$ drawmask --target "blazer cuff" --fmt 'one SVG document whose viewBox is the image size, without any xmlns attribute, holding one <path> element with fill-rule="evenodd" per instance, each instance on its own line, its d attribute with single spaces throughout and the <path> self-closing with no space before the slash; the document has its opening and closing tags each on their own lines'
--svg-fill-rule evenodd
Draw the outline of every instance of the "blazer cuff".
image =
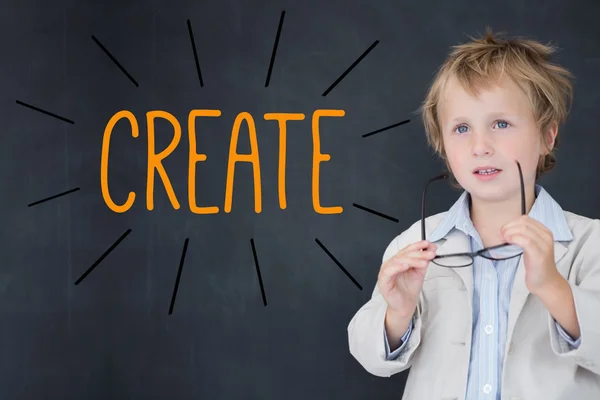
<svg viewBox="0 0 600 400">
<path fill-rule="evenodd" d="M 576 311 L 580 329 L 580 336 L 575 343 L 579 345 L 575 348 L 571 348 L 569 343 L 566 338 L 561 335 L 553 317 L 549 313 L 550 340 L 550 344 L 554 353 L 560 357 L 564 357 L 573 358 L 576 363 L 582 367 L 591 371 L 596 374 L 600 375 L 600 325 L 598 321 L 598 310 L 600 307 L 600 300 L 597 291 L 577 286 L 573 282 L 569 282 L 572 289 Z"/>
<path fill-rule="evenodd" d="M 581 336 L 576 340 L 573 339 L 564 329 L 558 322 L 554 320 L 555 325 L 558 332 L 565 340 L 570 347 L 570 350 L 575 349 L 576 349 L 580 346 L 581 340 Z"/>
<path fill-rule="evenodd" d="M 393 360 L 397 358 L 404 348 L 405 348 L 413 328 L 413 320 L 411 319 L 409 326 L 407 330 L 401 339 L 401 344 L 399 348 L 394 351 L 390 353 L 389 341 L 388 340 L 387 333 L 385 329 L 385 324 L 384 327 L 384 337 L 386 353 L 386 360 Z"/>
</svg>

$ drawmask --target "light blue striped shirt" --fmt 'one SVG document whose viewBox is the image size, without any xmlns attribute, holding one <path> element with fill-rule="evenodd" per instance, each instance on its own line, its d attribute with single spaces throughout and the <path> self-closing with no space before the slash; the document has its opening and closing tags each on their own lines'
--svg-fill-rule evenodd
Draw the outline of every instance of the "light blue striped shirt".
<svg viewBox="0 0 600 400">
<path fill-rule="evenodd" d="M 468 377 L 466 399 L 501 400 L 501 378 L 504 353 L 506 342 L 508 314 L 512 285 L 520 257 L 501 261 L 494 261 L 481 257 L 475 257 L 473 267 L 473 318 L 471 354 Z M 470 218 L 468 193 L 465 191 L 448 211 L 440 223 L 428 237 L 429 241 L 434 242 L 442 238 L 453 229 L 460 230 L 469 236 L 472 252 L 483 248 L 481 239 Z M 562 208 L 540 185 L 535 185 L 536 199 L 528 215 L 541 223 L 551 230 L 555 241 L 571 241 L 573 237 L 567 224 Z M 412 331 L 413 326 L 412 321 L 408 330 L 402 338 L 402 345 L 391 354 L 384 326 L 384 336 L 386 351 L 386 359 L 391 360 L 396 359 L 404 347 Z M 573 348 L 578 348 L 581 339 L 573 340 L 555 320 L 557 330 Z"/>
</svg>

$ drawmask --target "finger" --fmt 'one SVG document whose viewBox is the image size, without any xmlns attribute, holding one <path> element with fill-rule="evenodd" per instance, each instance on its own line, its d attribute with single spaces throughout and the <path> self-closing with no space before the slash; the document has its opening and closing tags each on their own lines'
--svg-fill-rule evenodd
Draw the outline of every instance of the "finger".
<svg viewBox="0 0 600 400">
<path fill-rule="evenodd" d="M 526 215 L 522 215 L 522 216 L 516 219 L 510 221 L 501 227 L 501 230 L 504 229 L 512 228 L 523 225 L 531 219 L 530 217 Z"/>
<path fill-rule="evenodd" d="M 398 274 L 406 271 L 411 268 L 424 268 L 429 264 L 429 260 L 425 260 L 407 257 L 403 257 L 398 259 L 393 260 L 382 268 L 380 275 L 385 279 L 389 279 Z"/>
<path fill-rule="evenodd" d="M 427 240 L 422 240 L 417 242 L 413 243 L 401 250 L 401 252 L 405 252 L 418 250 L 430 248 L 429 247 L 434 244 L 432 243 Z"/>
<path fill-rule="evenodd" d="M 516 233 L 509 237 L 511 238 L 507 240 L 509 244 L 514 244 L 522 248 L 529 254 L 534 247 L 536 251 L 537 250 L 537 246 L 533 240 L 528 236 L 523 235 L 519 233 Z"/>
<path fill-rule="evenodd" d="M 544 238 L 545 240 L 549 240 L 553 241 L 553 235 L 551 231 L 544 225 L 538 221 L 530 218 L 530 222 L 529 226 L 533 231 L 537 233 L 540 238 Z"/>
<path fill-rule="evenodd" d="M 415 252 L 417 253 L 425 251 L 435 251 L 437 248 L 436 244 L 433 243 L 426 240 L 414 243 L 406 247 L 396 254 L 407 254 Z"/>
<path fill-rule="evenodd" d="M 503 236 L 505 240 L 511 243 L 512 238 L 517 235 L 521 236 L 523 238 L 522 240 L 530 241 L 536 243 L 546 243 L 549 239 L 548 235 L 536 228 L 531 225 L 525 225 L 523 226 L 518 226 L 508 229 L 504 230 Z"/>
<path fill-rule="evenodd" d="M 437 245 L 434 243 L 429 242 L 429 245 L 424 250 L 430 251 L 434 251 L 434 253 L 436 249 L 437 251 Z"/>
<path fill-rule="evenodd" d="M 524 228 L 515 226 L 510 226 L 512 227 L 506 227 L 501 229 L 501 236 L 505 241 L 510 242 L 510 238 L 515 235 L 518 234 L 522 234 L 523 229 Z"/>
<path fill-rule="evenodd" d="M 519 233 L 515 233 L 517 234 L 512 235 L 508 243 L 519 245 L 525 251 L 531 255 L 537 256 L 537 255 L 545 253 L 546 246 L 544 244 L 535 234 L 526 235 Z"/>
<path fill-rule="evenodd" d="M 516 220 L 512 221 L 501 227 L 501 232 L 505 232 L 509 230 L 521 228 L 524 230 L 522 231 L 532 230 L 538 234 L 540 238 L 546 238 L 546 240 L 553 239 L 552 232 L 544 225 L 540 222 L 528 216 L 523 216 Z"/>
<path fill-rule="evenodd" d="M 388 282 L 394 280 L 397 275 L 409 269 L 411 267 L 407 264 L 403 263 L 393 264 L 387 265 L 386 268 L 382 269 L 380 273 L 379 279 L 383 282 Z"/>
<path fill-rule="evenodd" d="M 425 259 L 430 260 L 434 258 L 436 254 L 435 250 L 431 250 L 425 249 L 427 250 L 419 251 L 415 251 L 402 254 L 399 255 L 399 258 L 406 257 L 417 259 Z"/>
<path fill-rule="evenodd" d="M 543 229 L 548 229 L 543 223 L 535 219 L 528 216 L 522 216 L 521 220 L 526 223 Z"/>
<path fill-rule="evenodd" d="M 416 250 L 418 251 L 414 251 L 406 253 L 399 253 L 392 258 L 390 261 L 395 264 L 398 263 L 405 263 L 426 261 L 427 262 L 431 261 L 435 256 L 435 252 L 427 250 L 423 251 Z"/>
<path fill-rule="evenodd" d="M 431 259 L 427 259 L 412 257 L 408 257 L 404 257 L 394 261 L 394 264 L 403 264 L 408 265 L 408 269 L 412 267 L 413 268 L 423 268 L 430 264 Z"/>
</svg>

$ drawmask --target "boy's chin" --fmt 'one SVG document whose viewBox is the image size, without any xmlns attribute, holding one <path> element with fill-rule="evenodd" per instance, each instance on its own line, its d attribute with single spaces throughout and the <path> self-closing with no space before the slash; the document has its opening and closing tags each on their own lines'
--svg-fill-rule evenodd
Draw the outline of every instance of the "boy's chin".
<svg viewBox="0 0 600 400">
<path fill-rule="evenodd" d="M 475 191 L 470 193 L 472 199 L 476 199 L 478 201 L 489 203 L 499 202 L 506 199 L 506 192 L 494 193 L 483 193 L 480 191 Z"/>
<path fill-rule="evenodd" d="M 496 185 L 492 186 L 491 185 L 487 187 L 472 187 L 470 191 L 468 190 L 472 198 L 473 198 L 479 201 L 494 203 L 492 202 L 500 202 L 506 200 L 510 197 L 509 191 L 505 188 L 500 187 L 500 185 Z"/>
<path fill-rule="evenodd" d="M 477 198 L 484 201 L 497 201 L 502 200 L 506 198 L 510 189 L 508 188 L 499 181 L 481 182 L 476 180 L 478 179 L 474 177 L 470 180 L 468 185 L 463 186 L 472 197 Z"/>
</svg>

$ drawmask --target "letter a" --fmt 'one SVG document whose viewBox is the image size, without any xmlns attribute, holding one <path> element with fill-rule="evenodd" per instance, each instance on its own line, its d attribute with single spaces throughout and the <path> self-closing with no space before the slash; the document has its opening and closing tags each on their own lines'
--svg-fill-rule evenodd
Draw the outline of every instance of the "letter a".
<svg viewBox="0 0 600 400">
<path fill-rule="evenodd" d="M 254 121 L 250 113 L 246 112 L 241 112 L 236 118 L 232 130 L 228 163 L 226 189 L 224 211 L 228 214 L 231 210 L 235 168 L 235 162 L 248 162 L 252 163 L 253 169 L 255 204 L 255 212 L 260 213 L 262 208 L 261 193 L 260 166 L 256 130 Z M 240 125 L 245 120 L 248 126 L 251 150 L 251 154 L 237 154 L 237 147 Z"/>
</svg>

